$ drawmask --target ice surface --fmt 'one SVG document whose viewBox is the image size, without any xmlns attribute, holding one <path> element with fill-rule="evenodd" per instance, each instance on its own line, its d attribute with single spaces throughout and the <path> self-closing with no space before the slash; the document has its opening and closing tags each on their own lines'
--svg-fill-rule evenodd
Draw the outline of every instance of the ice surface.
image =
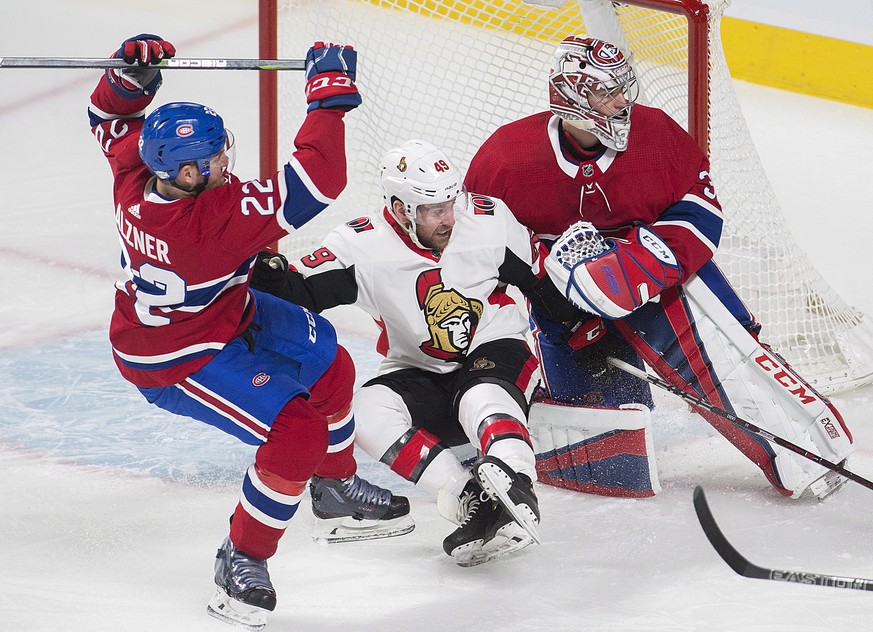
<svg viewBox="0 0 873 632">
<path fill-rule="evenodd" d="M 109 173 L 88 132 L 85 106 L 96 77 L 92 71 L 0 71 L 0 201 L 0 508 L 0 631 L 57 632 L 221 631 L 229 627 L 206 616 L 214 553 L 225 535 L 242 476 L 253 450 L 198 422 L 174 417 L 148 405 L 114 370 L 106 334 L 117 257 Z M 759 471 L 677 400 L 663 394 L 653 418 L 663 493 L 651 500 L 600 499 L 540 485 L 543 545 L 479 568 L 460 569 L 442 552 L 441 541 L 452 526 L 438 517 L 433 499 L 361 454 L 361 474 L 411 496 L 417 528 L 408 537 L 327 547 L 310 541 L 314 519 L 304 505 L 269 564 L 280 602 L 266 630 L 492 630 L 743 631 L 868 630 L 873 616 L 873 594 L 745 579 L 734 574 L 711 549 L 696 521 L 691 502 L 692 487 L 703 484 L 717 519 L 736 546 L 758 565 L 873 578 L 873 492 L 853 484 L 827 503 L 786 500 L 771 490 Z M 873 155 L 873 112 L 739 83 L 739 93 L 770 178 L 800 242 L 818 268 L 847 301 L 872 314 L 869 178 Z M 5 21 L 0 54 L 86 56 L 107 55 L 123 37 L 146 31 L 163 34 L 193 56 L 257 57 L 255 4 L 225 0 L 187 5 L 156 0 L 141 7 L 89 0 L 18 11 Z M 197 99 L 217 106 L 236 133 L 240 149 L 237 171 L 245 176 L 256 171 L 256 78 L 253 73 L 167 75 L 161 99 Z M 834 398 L 854 430 L 859 449 L 850 466 L 859 474 L 873 479 L 871 388 Z M 341 313 L 341 337 L 356 359 L 360 380 L 372 375 L 376 365 L 368 323 Z"/>
</svg>

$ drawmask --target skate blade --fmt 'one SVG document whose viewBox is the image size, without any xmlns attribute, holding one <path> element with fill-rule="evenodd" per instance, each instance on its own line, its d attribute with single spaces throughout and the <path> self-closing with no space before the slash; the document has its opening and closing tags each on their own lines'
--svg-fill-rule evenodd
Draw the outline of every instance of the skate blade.
<svg viewBox="0 0 873 632">
<path fill-rule="evenodd" d="M 514 504 L 507 494 L 508 490 L 511 486 L 512 482 L 503 469 L 493 463 L 482 463 L 476 469 L 476 475 L 483 489 L 490 495 L 498 500 L 504 508 L 525 531 L 535 543 L 542 544 L 539 537 L 536 517 L 526 505 L 519 506 Z"/>
<path fill-rule="evenodd" d="M 457 547 L 452 551 L 451 556 L 457 565 L 464 567 L 477 565 L 471 561 L 480 554 L 483 544 L 483 540 L 479 539 Z"/>
<path fill-rule="evenodd" d="M 317 519 L 318 527 L 323 531 L 313 536 L 313 541 L 320 543 L 338 543 L 373 540 L 402 536 L 414 530 L 415 524 L 410 515 L 406 515 L 395 519 L 386 521 L 370 520 L 356 520 L 350 517 L 331 519 Z"/>
<path fill-rule="evenodd" d="M 490 562 L 514 553 L 531 545 L 534 541 L 521 526 L 516 523 L 512 523 L 502 528 L 494 538 L 483 546 L 469 552 L 464 557 L 454 556 L 458 565 L 462 567 L 472 567 Z"/>
<path fill-rule="evenodd" d="M 207 605 L 207 614 L 232 625 L 254 632 L 258 632 L 265 627 L 267 611 L 232 598 L 221 588 L 217 588 Z"/>
<path fill-rule="evenodd" d="M 821 503 L 843 489 L 848 481 L 847 478 L 835 473 L 830 473 L 821 477 L 809 485 L 809 489 Z"/>
</svg>

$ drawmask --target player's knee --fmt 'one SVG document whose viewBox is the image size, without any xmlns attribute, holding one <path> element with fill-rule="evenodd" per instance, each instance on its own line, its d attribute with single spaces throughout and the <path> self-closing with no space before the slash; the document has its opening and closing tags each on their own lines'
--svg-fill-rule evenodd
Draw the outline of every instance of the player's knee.
<svg viewBox="0 0 873 632">
<path fill-rule="evenodd" d="M 377 384 L 363 387 L 355 394 L 353 407 L 356 421 L 356 444 L 374 459 L 380 460 L 395 444 L 399 437 L 403 437 L 412 426 L 411 417 L 401 395 L 384 385 Z"/>
<path fill-rule="evenodd" d="M 509 382 L 501 380 L 496 380 L 487 382 L 473 381 L 469 382 L 460 389 L 457 395 L 458 417 L 463 425 L 468 420 L 478 424 L 484 418 L 494 414 L 504 413 L 519 419 L 526 419 L 527 402 L 524 393 L 515 385 Z"/>
<path fill-rule="evenodd" d="M 265 443 L 260 446 L 256 454 L 256 464 L 258 468 L 269 472 L 283 479 L 294 481 L 308 480 L 324 459 L 327 452 L 329 441 L 329 431 L 326 418 L 301 397 L 295 397 L 284 407 L 275 420 Z"/>
<path fill-rule="evenodd" d="M 351 405 L 355 379 L 355 365 L 348 351 L 338 344 L 336 355 L 332 363 L 325 372 L 310 389 L 310 404 L 327 416 L 334 416 L 350 407 Z"/>
</svg>

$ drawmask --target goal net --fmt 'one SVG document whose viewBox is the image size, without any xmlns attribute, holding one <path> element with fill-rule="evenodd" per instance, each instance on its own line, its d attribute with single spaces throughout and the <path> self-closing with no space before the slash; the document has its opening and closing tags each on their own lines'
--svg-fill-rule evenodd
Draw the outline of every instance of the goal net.
<svg viewBox="0 0 873 632">
<path fill-rule="evenodd" d="M 629 53 L 642 88 L 640 102 L 663 109 L 691 133 L 710 154 L 712 177 L 727 220 L 716 260 L 763 326 L 762 337 L 820 391 L 832 394 L 873 381 L 873 330 L 867 317 L 845 303 L 812 266 L 792 238 L 752 142 L 734 90 L 721 45 L 719 24 L 728 0 L 633 0 L 621 3 L 593 0 L 537 0 L 538 5 L 515 0 L 277 0 L 262 0 L 262 10 L 276 13 L 261 17 L 262 37 L 276 35 L 279 57 L 300 58 L 312 42 L 320 40 L 354 45 L 358 51 L 358 84 L 365 103 L 347 117 L 349 186 L 333 206 L 279 245 L 291 257 L 312 251 L 331 228 L 342 222 L 380 210 L 382 201 L 378 180 L 379 159 L 387 149 L 413 137 L 433 142 L 465 168 L 480 145 L 498 126 L 548 108 L 547 77 L 555 47 L 566 35 L 583 33 L 610 41 Z M 278 73 L 278 124 L 265 132 L 278 138 L 278 155 L 284 160 L 293 150 L 293 137 L 305 114 L 302 73 Z"/>
</svg>

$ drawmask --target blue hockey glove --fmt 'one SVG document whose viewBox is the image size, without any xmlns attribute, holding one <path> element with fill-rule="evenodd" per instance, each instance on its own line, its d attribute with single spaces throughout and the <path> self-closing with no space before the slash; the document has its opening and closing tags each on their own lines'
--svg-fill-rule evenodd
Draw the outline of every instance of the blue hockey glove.
<svg viewBox="0 0 873 632">
<path fill-rule="evenodd" d="M 353 47 L 316 42 L 307 53 L 305 62 L 307 83 L 305 90 L 309 111 L 320 108 L 339 109 L 347 112 L 361 104 L 362 100 L 355 85 L 357 54 Z"/>
</svg>

